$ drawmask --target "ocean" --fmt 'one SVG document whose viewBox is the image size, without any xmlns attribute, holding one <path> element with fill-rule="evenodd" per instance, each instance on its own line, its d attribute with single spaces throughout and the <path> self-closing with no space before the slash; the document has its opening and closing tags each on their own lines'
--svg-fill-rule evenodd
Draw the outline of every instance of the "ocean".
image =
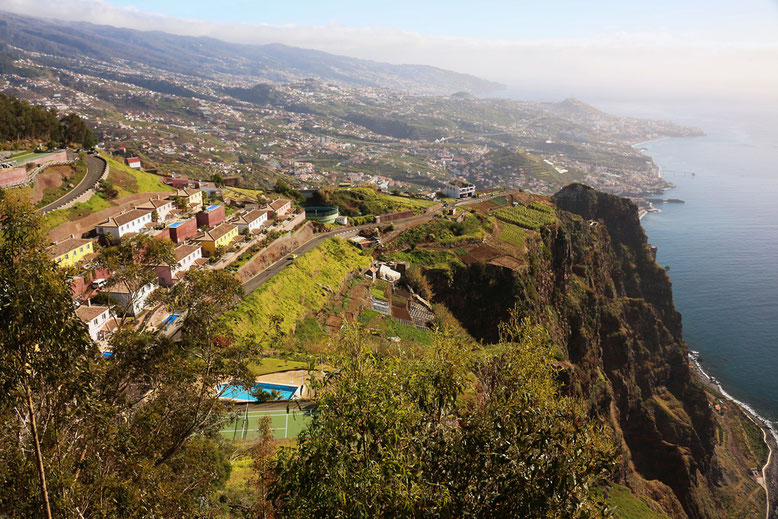
<svg viewBox="0 0 778 519">
<path fill-rule="evenodd" d="M 778 107 L 765 105 L 747 109 L 736 102 L 694 107 L 687 104 L 664 106 L 594 103 L 597 107 L 611 113 L 664 119 L 701 128 L 707 134 L 703 137 L 666 139 L 638 145 L 662 168 L 662 176 L 678 187 L 664 193 L 663 198 L 679 198 L 687 203 L 655 205 L 661 213 L 650 213 L 641 220 L 650 243 L 658 247 L 657 262 L 668 267 L 676 306 L 683 316 L 684 336 L 691 349 L 699 351 L 704 370 L 716 378 L 727 393 L 775 424 L 778 420 Z"/>
</svg>

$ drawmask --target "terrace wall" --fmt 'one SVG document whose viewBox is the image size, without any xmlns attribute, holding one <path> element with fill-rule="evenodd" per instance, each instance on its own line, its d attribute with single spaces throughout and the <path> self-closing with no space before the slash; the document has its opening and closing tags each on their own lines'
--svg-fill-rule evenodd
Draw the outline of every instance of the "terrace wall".
<svg viewBox="0 0 778 519">
<path fill-rule="evenodd" d="M 309 224 L 302 227 L 296 232 L 289 236 L 276 240 L 266 248 L 258 253 L 250 260 L 238 269 L 238 277 L 243 282 L 247 281 L 289 252 L 296 249 L 311 239 L 314 235 L 312 226 Z"/>
<path fill-rule="evenodd" d="M 0 187 L 15 185 L 24 182 L 27 176 L 27 172 L 25 167 L 15 167 L 17 168 L 0 169 Z"/>
<path fill-rule="evenodd" d="M 374 218 L 376 223 L 383 223 L 412 217 L 415 213 L 411 210 L 404 211 L 392 213 L 382 215 L 378 215 Z"/>
</svg>

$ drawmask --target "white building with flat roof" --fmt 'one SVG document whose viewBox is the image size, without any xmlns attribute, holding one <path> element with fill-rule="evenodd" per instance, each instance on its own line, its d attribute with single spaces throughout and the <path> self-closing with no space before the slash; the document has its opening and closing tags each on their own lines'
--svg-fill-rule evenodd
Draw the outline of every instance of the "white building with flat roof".
<svg viewBox="0 0 778 519">
<path fill-rule="evenodd" d="M 460 179 L 456 179 L 445 184 L 443 191 L 447 197 L 456 199 L 468 197 L 473 197 L 475 194 L 475 185 Z"/>
</svg>

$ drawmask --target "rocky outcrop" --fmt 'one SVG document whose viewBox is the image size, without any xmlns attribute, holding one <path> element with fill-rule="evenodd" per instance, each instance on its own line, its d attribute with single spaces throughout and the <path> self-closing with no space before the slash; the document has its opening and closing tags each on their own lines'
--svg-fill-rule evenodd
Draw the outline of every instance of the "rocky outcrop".
<svg viewBox="0 0 778 519">
<path fill-rule="evenodd" d="M 495 340 L 497 324 L 514 304 L 547 326 L 558 343 L 565 346 L 559 362 L 569 367 L 565 372 L 566 390 L 587 402 L 592 413 L 609 425 L 622 448 L 619 478 L 636 492 L 653 501 L 659 509 L 674 517 L 720 517 L 724 513 L 714 491 L 720 475 L 714 452 L 715 423 L 702 388 L 690 370 L 686 346 L 682 338 L 681 317 L 673 305 L 671 283 L 665 271 L 656 264 L 638 218 L 637 206 L 627 200 L 599 192 L 575 183 L 555 195 L 559 221 L 528 242 L 528 268 L 514 271 L 491 265 L 474 265 L 447 272 L 438 271 L 428 273 L 436 295 L 475 337 L 488 341 Z"/>
</svg>

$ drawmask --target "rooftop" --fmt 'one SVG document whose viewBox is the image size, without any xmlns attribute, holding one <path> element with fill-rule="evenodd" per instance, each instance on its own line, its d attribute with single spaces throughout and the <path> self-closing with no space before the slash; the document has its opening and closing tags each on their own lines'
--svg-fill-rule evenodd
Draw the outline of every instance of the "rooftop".
<svg viewBox="0 0 778 519">
<path fill-rule="evenodd" d="M 269 207 L 275 211 L 287 204 L 291 204 L 291 200 L 285 199 L 276 199 L 268 205 Z"/>
<path fill-rule="evenodd" d="M 76 309 L 76 314 L 80 319 L 86 323 L 90 322 L 97 317 L 102 314 L 106 311 L 109 310 L 109 306 L 93 306 L 83 305 Z"/>
<path fill-rule="evenodd" d="M 144 209 L 138 209 L 136 208 L 114 217 L 109 218 L 105 221 L 99 224 L 99 226 L 104 226 L 117 227 L 126 224 L 150 213 L 152 210 Z"/>
<path fill-rule="evenodd" d="M 236 229 L 236 226 L 231 224 L 222 224 L 213 229 L 205 234 L 199 241 L 215 241 L 222 237 L 234 229 Z"/>
<path fill-rule="evenodd" d="M 242 222 L 247 224 L 252 222 L 260 218 L 264 215 L 267 215 L 268 211 L 255 209 L 237 219 Z"/>
<path fill-rule="evenodd" d="M 157 208 L 163 207 L 172 203 L 172 200 L 162 199 L 150 199 L 138 208 L 142 208 L 141 209 L 150 207 Z"/>
<path fill-rule="evenodd" d="M 194 195 L 202 191 L 198 189 L 183 188 L 185 189 L 178 189 L 175 196 L 184 197 L 188 197 Z"/>
<path fill-rule="evenodd" d="M 70 238 L 53 245 L 47 248 L 47 251 L 51 258 L 55 258 L 93 241 L 90 239 Z"/>
<path fill-rule="evenodd" d="M 175 248 L 174 253 L 176 261 L 178 262 L 187 257 L 191 254 L 199 249 L 201 249 L 201 245 L 196 245 L 182 245 Z"/>
</svg>

